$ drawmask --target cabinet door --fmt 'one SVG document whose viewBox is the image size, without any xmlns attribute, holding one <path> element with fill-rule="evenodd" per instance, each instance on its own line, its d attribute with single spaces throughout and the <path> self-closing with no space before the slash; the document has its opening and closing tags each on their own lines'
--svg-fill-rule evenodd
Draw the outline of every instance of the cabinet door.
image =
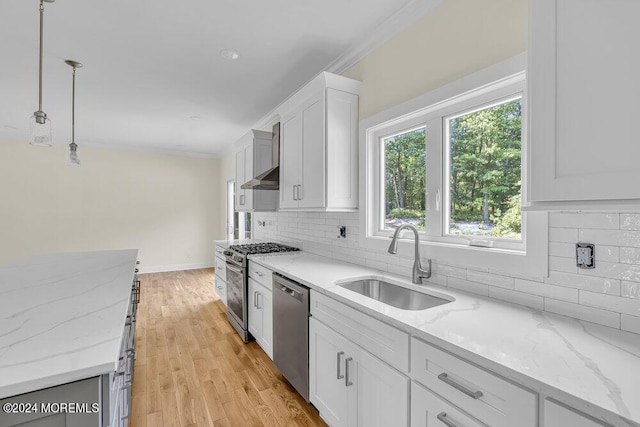
<svg viewBox="0 0 640 427">
<path fill-rule="evenodd" d="M 356 360 L 355 368 L 357 373 L 351 380 L 356 390 L 357 403 L 355 404 L 357 425 L 362 427 L 409 426 L 408 416 L 409 406 L 409 379 L 388 365 L 374 357 L 362 349 Z"/>
<path fill-rule="evenodd" d="M 636 54 L 640 31 L 637 19 L 640 14 L 640 2 L 625 0 L 531 0 L 530 6 L 531 35 L 530 39 L 528 81 L 530 142 L 530 187 L 529 200 L 534 201 L 551 201 L 625 199 L 640 199 L 637 183 L 640 179 L 640 170 L 637 166 L 637 160 L 640 155 L 640 144 L 636 143 L 636 122 L 640 112 L 640 105 L 634 97 L 640 92 L 640 57 Z"/>
<path fill-rule="evenodd" d="M 410 423 L 411 427 L 444 427 L 448 421 L 451 425 L 462 427 L 482 427 L 486 425 L 471 417 L 463 411 L 449 402 L 441 398 L 431 391 L 423 387 L 415 382 L 411 382 L 411 418 Z"/>
<path fill-rule="evenodd" d="M 325 164 L 326 160 L 325 145 L 325 121 L 324 94 L 322 91 L 302 105 L 300 112 L 302 131 L 301 159 L 301 177 L 298 195 L 300 208 L 321 208 L 325 206 L 325 177 L 326 173 Z"/>
<path fill-rule="evenodd" d="M 544 400 L 544 427 L 566 427 L 570 426 L 591 427 L 603 427 L 605 425 L 598 422 L 581 414 L 547 399 Z"/>
<path fill-rule="evenodd" d="M 310 400 L 319 411 L 322 418 L 330 425 L 334 427 L 348 425 L 348 396 L 349 388 L 345 386 L 345 367 L 346 355 L 352 348 L 345 339 L 312 317 L 309 320 L 309 360 Z"/>
<path fill-rule="evenodd" d="M 245 173 L 245 161 L 244 159 L 245 155 L 244 150 L 240 150 L 236 152 L 235 163 L 236 161 L 235 188 L 235 211 L 242 211 L 246 210 L 244 206 L 246 201 L 245 189 L 244 191 L 239 187 L 244 183 Z"/>
<path fill-rule="evenodd" d="M 244 148 L 244 174 L 241 182 L 237 183 L 237 188 L 253 178 L 253 142 Z M 243 210 L 249 211 L 253 209 L 253 190 L 241 190 L 244 197 Z"/>
<path fill-rule="evenodd" d="M 358 126 L 359 122 L 358 111 L 358 96 L 353 94 L 330 88 L 326 89 L 326 162 L 327 167 L 326 176 L 326 191 L 327 207 L 334 209 L 338 208 L 355 209 L 358 205 Z"/>
<path fill-rule="evenodd" d="M 289 116 L 284 118 L 281 122 L 280 161 L 279 171 L 280 177 L 280 186 L 279 190 L 280 202 L 280 208 L 294 208 L 298 206 L 297 194 L 297 187 L 299 183 L 300 159 L 301 129 L 301 117 L 295 113 Z"/>
<path fill-rule="evenodd" d="M 272 292 L 265 289 L 265 288 L 260 285 L 258 299 L 258 309 L 261 315 L 262 323 L 262 333 L 261 338 L 258 342 L 267 355 L 273 360 L 273 320 L 272 297 Z"/>
<path fill-rule="evenodd" d="M 257 302 L 260 290 L 260 285 L 256 281 L 249 277 L 248 282 L 248 330 L 258 342 L 262 336 L 262 316 L 261 312 L 258 308 Z"/>
</svg>

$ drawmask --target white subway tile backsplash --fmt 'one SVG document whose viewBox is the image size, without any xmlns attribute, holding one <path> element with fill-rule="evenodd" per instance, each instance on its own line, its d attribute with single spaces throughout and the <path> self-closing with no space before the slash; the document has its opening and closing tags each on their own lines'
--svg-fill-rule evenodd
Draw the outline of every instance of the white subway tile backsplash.
<svg viewBox="0 0 640 427">
<path fill-rule="evenodd" d="M 636 265 L 619 263 L 599 262 L 596 263 L 596 268 L 592 269 L 580 269 L 578 273 L 590 276 L 605 277 L 630 281 L 640 281 L 640 266 Z"/>
<path fill-rule="evenodd" d="M 449 266 L 447 265 L 436 264 L 433 268 L 438 274 L 450 277 L 453 277 L 461 279 L 467 279 L 467 270 L 463 268 Z"/>
<path fill-rule="evenodd" d="M 620 295 L 620 281 L 616 279 L 612 279 L 565 273 L 550 271 L 548 277 L 544 279 L 544 282 L 550 284 L 564 287 L 587 290 L 590 291 L 615 295 Z"/>
<path fill-rule="evenodd" d="M 608 230 L 586 229 L 581 229 L 579 232 L 579 241 L 583 242 L 607 245 L 616 246 L 640 247 L 640 231 L 624 230 Z"/>
<path fill-rule="evenodd" d="M 549 227 L 577 228 L 602 229 L 620 229 L 620 215 L 616 213 L 578 213 L 554 212 L 549 214 Z"/>
<path fill-rule="evenodd" d="M 600 308 L 614 312 L 640 317 L 640 300 L 604 294 L 600 294 L 587 291 L 580 291 L 579 300 L 581 305 Z"/>
<path fill-rule="evenodd" d="M 453 277 L 448 277 L 447 282 L 447 286 L 453 288 L 467 292 L 479 295 L 485 296 L 489 296 L 489 285 L 481 284 Z"/>
<path fill-rule="evenodd" d="M 586 306 L 573 303 L 545 298 L 544 305 L 544 310 L 550 312 L 575 318 L 616 328 L 620 328 L 620 314 L 614 312 Z"/>
<path fill-rule="evenodd" d="M 630 316 L 622 313 L 621 318 L 621 329 L 627 331 L 635 333 L 640 335 L 640 317 Z"/>
<path fill-rule="evenodd" d="M 530 307 L 541 310 L 543 310 L 544 304 L 544 298 L 540 296 L 530 294 L 497 287 L 489 286 L 489 297 L 513 303 Z"/>
<path fill-rule="evenodd" d="M 640 334 L 640 213 L 559 212 L 549 214 L 549 277 L 534 277 L 475 266 L 463 265 L 453 259 L 433 260 L 433 275 L 426 283 L 449 287 L 501 300 L 602 324 Z M 412 253 L 390 255 L 385 251 L 366 248 L 360 245 L 360 221 L 358 212 L 276 212 L 253 214 L 256 220 L 266 221 L 264 226 L 255 226 L 254 238 L 273 240 L 296 245 L 309 252 L 374 268 L 410 278 L 413 261 Z M 580 242 L 596 244 L 596 268 L 592 270 L 577 269 L 575 257 L 575 243 Z M 339 225 L 347 226 L 347 239 L 337 238 Z M 426 257 L 421 262 L 426 265 Z"/>
<path fill-rule="evenodd" d="M 555 271 L 573 273 L 577 273 L 576 259 L 570 258 L 559 257 L 549 256 L 549 271 Z"/>
<path fill-rule="evenodd" d="M 549 227 L 549 242 L 558 242 L 577 243 L 578 239 L 578 230 L 574 228 L 563 228 Z"/>
<path fill-rule="evenodd" d="M 478 282 L 492 286 L 509 289 L 514 289 L 514 277 L 501 276 L 493 274 L 469 270 L 467 272 L 467 280 L 474 282 Z"/>
<path fill-rule="evenodd" d="M 627 230 L 640 230 L 640 214 L 620 214 L 620 228 Z"/>
<path fill-rule="evenodd" d="M 640 283 L 634 282 L 622 281 L 621 286 L 621 296 L 623 297 L 636 299 L 640 299 Z"/>
<path fill-rule="evenodd" d="M 624 247 L 619 248 L 620 252 L 620 263 L 636 264 L 640 264 L 640 248 Z"/>
<path fill-rule="evenodd" d="M 515 279 L 515 290 L 521 292 L 547 297 L 559 300 L 578 303 L 579 299 L 579 291 L 576 289 L 536 282 L 518 279 Z"/>
</svg>

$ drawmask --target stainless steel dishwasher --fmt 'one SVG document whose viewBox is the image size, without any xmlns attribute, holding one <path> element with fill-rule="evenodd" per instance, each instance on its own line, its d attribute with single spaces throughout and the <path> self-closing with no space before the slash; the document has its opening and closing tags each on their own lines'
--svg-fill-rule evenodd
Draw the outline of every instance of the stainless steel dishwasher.
<svg viewBox="0 0 640 427">
<path fill-rule="evenodd" d="M 309 402 L 309 367 L 308 363 L 309 357 L 309 288 L 291 280 L 277 273 L 273 273 L 273 348 L 274 362 L 283 375 L 305 400 Z"/>
</svg>

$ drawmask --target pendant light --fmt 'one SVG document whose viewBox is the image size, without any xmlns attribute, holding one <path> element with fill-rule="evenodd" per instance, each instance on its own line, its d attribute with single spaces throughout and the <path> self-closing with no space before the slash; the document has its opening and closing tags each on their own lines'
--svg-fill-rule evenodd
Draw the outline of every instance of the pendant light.
<svg viewBox="0 0 640 427">
<path fill-rule="evenodd" d="M 52 146 L 51 128 L 51 124 L 50 120 L 42 109 L 42 88 L 43 42 L 43 28 L 44 2 L 52 3 L 56 0 L 40 0 L 40 30 L 39 53 L 39 108 L 31 118 L 31 135 L 30 144 L 38 146 Z"/>
<path fill-rule="evenodd" d="M 65 60 L 66 64 L 72 67 L 73 71 L 72 76 L 72 140 L 69 146 L 69 150 L 67 154 L 67 159 L 66 163 L 70 166 L 80 166 L 80 160 L 77 151 L 77 145 L 75 142 L 75 81 L 76 69 L 82 67 L 83 65 L 77 61 L 69 60 Z"/>
</svg>

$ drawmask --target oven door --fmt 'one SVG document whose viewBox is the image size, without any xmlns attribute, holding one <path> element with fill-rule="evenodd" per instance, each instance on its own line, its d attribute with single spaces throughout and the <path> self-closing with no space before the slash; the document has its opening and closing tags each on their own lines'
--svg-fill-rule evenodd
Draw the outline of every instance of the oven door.
<svg viewBox="0 0 640 427">
<path fill-rule="evenodd" d="M 246 269 L 227 260 L 226 264 L 227 286 L 227 298 L 228 312 L 229 318 L 237 323 L 236 328 L 239 327 L 243 330 L 247 331 L 247 307 L 246 300 L 247 296 L 246 273 Z"/>
</svg>

